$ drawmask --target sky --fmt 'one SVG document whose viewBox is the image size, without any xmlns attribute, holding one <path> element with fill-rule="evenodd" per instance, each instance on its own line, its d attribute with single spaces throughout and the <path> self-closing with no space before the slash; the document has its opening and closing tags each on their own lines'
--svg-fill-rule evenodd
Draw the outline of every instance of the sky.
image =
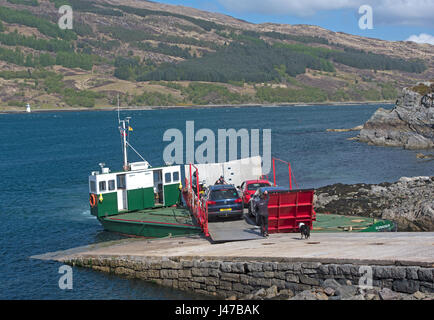
<svg viewBox="0 0 434 320">
<path fill-rule="evenodd" d="M 316 25 L 330 30 L 368 37 L 394 41 L 411 41 L 434 44 L 434 0 L 305 0 L 152 0 L 159 3 L 181 5 L 207 11 L 225 14 L 254 23 L 264 23 L 269 22 L 287 24 L 303 24 Z M 371 12 L 372 19 L 368 19 Z"/>
</svg>

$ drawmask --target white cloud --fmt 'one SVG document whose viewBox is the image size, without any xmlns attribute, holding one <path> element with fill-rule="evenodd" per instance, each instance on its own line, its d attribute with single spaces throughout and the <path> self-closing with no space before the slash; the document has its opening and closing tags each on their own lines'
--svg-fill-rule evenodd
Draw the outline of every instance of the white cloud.
<svg viewBox="0 0 434 320">
<path fill-rule="evenodd" d="M 434 10 L 434 0 L 377 0 L 375 1 L 369 0 L 280 0 L 217 0 L 227 9 L 239 13 L 250 13 L 274 15 L 289 15 L 303 17 L 311 16 L 322 11 L 345 9 L 353 9 L 356 14 L 360 6 L 367 4 L 373 7 L 374 23 L 385 24 L 413 25 L 428 26 L 434 26 L 434 20 L 432 17 Z"/>
<path fill-rule="evenodd" d="M 376 12 L 381 23 L 386 24 L 417 25 L 424 26 L 433 26 L 434 24 L 433 20 L 434 4 L 434 0 L 380 0 L 377 5 L 373 6 L 375 16 Z"/>
<path fill-rule="evenodd" d="M 433 45 L 434 45 L 434 36 L 424 33 L 419 34 L 421 35 L 413 35 L 409 37 L 406 41 L 410 41 L 418 43 L 427 43 Z"/>
</svg>

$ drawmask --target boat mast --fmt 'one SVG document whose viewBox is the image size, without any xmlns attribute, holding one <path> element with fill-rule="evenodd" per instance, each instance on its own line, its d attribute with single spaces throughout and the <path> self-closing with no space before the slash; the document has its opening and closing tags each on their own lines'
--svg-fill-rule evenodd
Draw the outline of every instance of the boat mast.
<svg viewBox="0 0 434 320">
<path fill-rule="evenodd" d="M 118 118 L 119 130 L 121 134 L 121 138 L 123 153 L 123 170 L 125 171 L 129 171 L 128 159 L 127 146 L 127 134 L 129 126 L 129 122 L 130 118 L 128 117 L 123 120 L 120 119 L 120 112 L 119 107 L 120 109 L 119 93 L 117 96 L 117 108 Z"/>
<path fill-rule="evenodd" d="M 151 167 L 151 166 L 143 157 L 139 152 L 137 152 L 129 142 L 127 138 L 127 134 L 128 135 L 130 130 L 132 131 L 131 127 L 130 126 L 130 121 L 131 117 L 127 117 L 123 120 L 120 120 L 119 109 L 119 94 L 118 97 L 118 116 L 119 130 L 121 134 L 122 138 L 121 138 L 123 153 L 123 170 L 125 171 L 129 171 L 130 167 L 128 163 L 128 145 L 145 163 L 147 168 Z"/>
<path fill-rule="evenodd" d="M 120 120 L 120 124 L 122 124 L 122 128 L 120 129 L 122 134 L 123 155 L 123 161 L 124 159 L 123 169 L 124 171 L 128 171 L 128 159 L 127 148 L 127 144 L 126 135 L 127 137 L 126 122 L 128 120 Z"/>
</svg>

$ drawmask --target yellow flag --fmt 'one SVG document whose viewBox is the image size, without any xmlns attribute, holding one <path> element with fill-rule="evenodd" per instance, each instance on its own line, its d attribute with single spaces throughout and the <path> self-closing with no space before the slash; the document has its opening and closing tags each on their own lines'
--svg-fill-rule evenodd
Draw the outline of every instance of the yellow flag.
<svg viewBox="0 0 434 320">
<path fill-rule="evenodd" d="M 128 128 L 129 131 L 133 131 L 133 129 L 130 125 Z"/>
</svg>

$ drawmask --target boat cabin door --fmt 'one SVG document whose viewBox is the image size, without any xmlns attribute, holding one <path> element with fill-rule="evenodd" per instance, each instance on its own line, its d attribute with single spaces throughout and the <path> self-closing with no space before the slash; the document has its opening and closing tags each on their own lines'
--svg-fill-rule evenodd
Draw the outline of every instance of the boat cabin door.
<svg viewBox="0 0 434 320">
<path fill-rule="evenodd" d="M 128 210 L 128 202 L 126 184 L 126 178 L 125 174 L 120 174 L 122 175 L 117 175 L 117 189 L 118 211 L 123 211 Z"/>
<path fill-rule="evenodd" d="M 179 201 L 180 197 L 180 190 L 179 186 L 180 182 L 180 166 L 169 166 L 158 169 L 153 170 L 154 178 L 154 185 L 155 205 L 169 207 L 175 205 Z"/>
<path fill-rule="evenodd" d="M 164 204 L 164 197 L 163 178 L 163 170 L 159 169 L 160 170 L 155 170 L 153 171 L 154 191 L 154 197 L 155 205 L 158 206 L 163 206 Z"/>
<path fill-rule="evenodd" d="M 174 205 L 179 202 L 181 197 L 180 193 L 181 191 L 179 187 L 180 181 L 180 166 L 171 166 L 163 168 L 163 177 L 164 199 L 164 206 L 169 207 Z"/>
</svg>

